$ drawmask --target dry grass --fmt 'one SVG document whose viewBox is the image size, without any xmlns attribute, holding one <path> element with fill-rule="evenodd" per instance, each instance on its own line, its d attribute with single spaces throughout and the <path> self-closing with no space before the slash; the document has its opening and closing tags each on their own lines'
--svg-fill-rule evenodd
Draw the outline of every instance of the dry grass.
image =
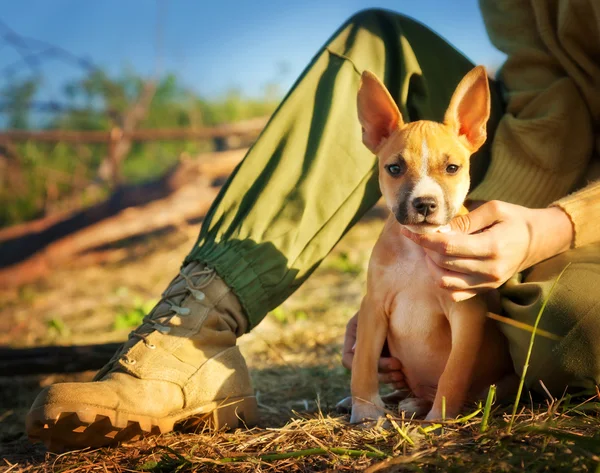
<svg viewBox="0 0 600 473">
<path fill-rule="evenodd" d="M 335 411 L 335 403 L 349 393 L 349 374 L 340 365 L 342 339 L 346 321 L 357 309 L 364 286 L 366 260 L 381 226 L 380 220 L 369 220 L 356 226 L 310 279 L 294 296 L 239 343 L 248 361 L 259 400 L 262 419 L 258 427 L 227 432 L 176 433 L 141 440 L 117 448 L 79 451 L 58 455 L 47 453 L 39 446 L 31 446 L 24 437 L 23 418 L 41 385 L 64 380 L 89 380 L 91 373 L 68 376 L 0 378 L 0 471 L 34 471 L 63 472 L 150 471 L 154 472 L 229 471 L 301 472 L 310 471 L 507 471 L 549 471 L 600 472 L 600 438 L 598 434 L 600 401 L 595 395 L 583 402 L 568 397 L 558 400 L 525 398 L 518 412 L 512 434 L 506 434 L 511 406 L 493 406 L 487 429 L 482 434 L 483 408 L 471 405 L 471 416 L 458 423 L 446 423 L 443 435 L 425 432 L 418 421 L 399 418 L 392 411 L 388 426 L 359 429 L 348 424 L 348 417 Z M 81 269 L 73 267 L 57 272 L 52 280 L 16 292 L 0 294 L 0 344 L 25 345 L 48 343 L 81 343 L 122 339 L 129 329 L 114 329 L 115 314 L 131 306 L 134 297 L 145 301 L 157 296 L 168 282 L 195 238 L 196 228 L 181 228 L 175 233 L 125 246 L 118 259 L 104 267 Z M 51 320 L 60 320 L 64 326 L 52 324 Z"/>
<path fill-rule="evenodd" d="M 13 471 L 149 471 L 153 472 L 204 471 L 248 472 L 253 471 L 286 472 L 331 471 L 457 471 L 522 472 L 564 471 L 581 472 L 595 471 L 600 460 L 600 437 L 597 432 L 597 418 L 582 411 L 565 412 L 569 409 L 563 402 L 546 409 L 523 409 L 519 415 L 516 427 L 511 435 L 506 434 L 508 415 L 496 412 L 486 433 L 480 434 L 481 414 L 461 424 L 447 424 L 443 435 L 424 433 L 418 423 L 391 416 L 393 427 L 361 429 L 348 425 L 346 416 L 318 413 L 301 415 L 297 413 L 284 427 L 243 429 L 231 433 L 200 432 L 193 434 L 171 434 L 143 440 L 113 449 L 85 450 L 56 455 L 48 454 L 40 462 L 15 464 Z M 590 401 L 585 409 L 598 410 L 598 404 Z M 12 463 L 6 459 L 7 472 Z"/>
</svg>

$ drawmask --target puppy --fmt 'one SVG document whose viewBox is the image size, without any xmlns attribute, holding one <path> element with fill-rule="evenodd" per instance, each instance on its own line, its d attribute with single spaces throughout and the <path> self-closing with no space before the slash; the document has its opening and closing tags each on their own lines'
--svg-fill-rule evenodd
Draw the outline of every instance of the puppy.
<svg viewBox="0 0 600 473">
<path fill-rule="evenodd" d="M 508 387 L 515 380 L 506 342 L 493 321 L 486 317 L 487 310 L 483 299 L 478 296 L 456 303 L 447 291 L 432 282 L 423 249 L 400 233 L 402 225 L 413 232 L 444 231 L 452 218 L 467 210 L 462 207 L 470 186 L 469 170 L 470 156 L 485 142 L 487 121 L 490 113 L 490 93 L 485 69 L 480 66 L 470 71 L 457 86 L 442 124 L 424 120 L 405 124 L 400 112 L 384 85 L 371 72 L 364 72 L 358 94 L 358 117 L 363 130 L 363 142 L 378 158 L 380 187 L 390 214 L 370 258 L 366 294 L 360 306 L 351 381 L 352 399 L 351 423 L 383 416 L 384 404 L 379 394 L 377 366 L 386 338 L 391 355 L 402 362 L 405 379 L 411 394 L 398 406 L 409 414 L 426 415 L 426 420 L 441 419 L 444 397 L 447 418 L 456 417 L 465 401 L 483 396 L 491 384 L 502 382 Z"/>
</svg>

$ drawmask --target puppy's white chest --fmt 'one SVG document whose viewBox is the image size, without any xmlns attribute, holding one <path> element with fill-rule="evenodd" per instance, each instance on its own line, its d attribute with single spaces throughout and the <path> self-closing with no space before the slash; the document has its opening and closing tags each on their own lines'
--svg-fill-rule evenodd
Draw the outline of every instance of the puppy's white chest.
<svg viewBox="0 0 600 473">
<path fill-rule="evenodd" d="M 403 338 L 408 337 L 415 338 L 430 337 L 440 331 L 449 332 L 447 315 L 452 302 L 447 295 L 438 287 L 432 283 L 431 277 L 423 258 L 418 258 L 413 265 L 402 265 L 403 272 L 397 272 L 397 276 L 393 282 L 393 286 L 389 286 L 391 304 L 388 312 L 390 333 L 394 336 Z"/>
<path fill-rule="evenodd" d="M 388 307 L 390 319 L 394 319 L 398 322 L 402 321 L 408 326 L 422 323 L 426 324 L 430 314 L 435 313 L 447 314 L 450 309 L 452 302 L 447 293 L 436 285 L 432 279 L 425 258 L 425 253 L 422 248 L 403 237 L 402 247 L 393 260 L 388 262 L 384 267 L 380 267 L 379 278 L 388 295 L 387 300 L 391 303 Z"/>
</svg>

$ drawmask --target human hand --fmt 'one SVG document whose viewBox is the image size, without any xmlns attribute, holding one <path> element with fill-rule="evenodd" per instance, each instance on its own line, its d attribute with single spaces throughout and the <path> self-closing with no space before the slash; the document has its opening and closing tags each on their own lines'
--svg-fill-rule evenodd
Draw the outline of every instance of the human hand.
<svg viewBox="0 0 600 473">
<path fill-rule="evenodd" d="M 532 209 L 499 201 L 490 201 L 481 205 L 468 214 L 459 216 L 450 222 L 451 231 L 447 233 L 415 234 L 405 228 L 401 229 L 402 234 L 424 248 L 427 255 L 427 264 L 434 280 L 439 286 L 448 290 L 455 301 L 461 301 L 487 290 L 497 288 L 515 274 L 537 263 L 569 249 L 573 238 L 573 227 L 567 214 L 558 207 L 552 207 L 541 209 Z"/>
<path fill-rule="evenodd" d="M 380 357 L 378 367 L 379 375 L 379 381 L 390 385 L 395 389 L 402 389 L 406 387 L 402 366 L 399 360 L 393 357 Z M 351 370 L 353 360 L 357 334 L 358 312 L 349 321 L 346 327 L 345 337 L 343 350 L 342 363 L 345 368 Z"/>
</svg>

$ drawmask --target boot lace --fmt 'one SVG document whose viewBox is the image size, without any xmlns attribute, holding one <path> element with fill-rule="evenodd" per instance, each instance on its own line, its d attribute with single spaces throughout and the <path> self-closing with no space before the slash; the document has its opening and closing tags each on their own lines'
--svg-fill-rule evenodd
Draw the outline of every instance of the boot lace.
<svg viewBox="0 0 600 473">
<path fill-rule="evenodd" d="M 185 286 L 171 292 L 169 291 L 176 281 L 177 277 L 172 282 L 154 308 L 149 314 L 145 316 L 140 327 L 129 334 L 129 339 L 135 338 L 144 341 L 147 347 L 153 349 L 157 347 L 148 342 L 147 338 L 153 331 L 157 331 L 163 334 L 167 334 L 171 331 L 171 326 L 176 325 L 180 316 L 186 316 L 190 314 L 190 309 L 179 305 L 184 301 L 188 294 L 191 294 L 196 300 L 201 301 L 205 299 L 205 294 L 202 290 L 212 282 L 216 276 L 214 269 L 208 267 L 201 270 L 192 272 L 186 274 L 180 269 L 179 276 L 185 280 Z"/>
<path fill-rule="evenodd" d="M 131 366 L 137 363 L 135 359 L 123 355 L 132 345 L 140 340 L 144 342 L 145 346 L 154 350 L 156 346 L 148 341 L 147 337 L 155 331 L 165 334 L 169 333 L 172 326 L 181 324 L 177 317 L 189 315 L 190 309 L 180 306 L 190 293 L 198 302 L 206 298 L 202 289 L 209 285 L 217 276 L 213 268 L 206 267 L 196 271 L 192 268 L 187 275 L 184 271 L 189 267 L 186 267 L 173 279 L 161 298 L 149 314 L 145 316 L 141 325 L 129 334 L 128 340 L 106 365 L 95 375 L 94 381 L 101 380 L 118 366 L 116 362 L 120 359 Z M 185 284 L 181 285 L 182 278 Z"/>
</svg>

